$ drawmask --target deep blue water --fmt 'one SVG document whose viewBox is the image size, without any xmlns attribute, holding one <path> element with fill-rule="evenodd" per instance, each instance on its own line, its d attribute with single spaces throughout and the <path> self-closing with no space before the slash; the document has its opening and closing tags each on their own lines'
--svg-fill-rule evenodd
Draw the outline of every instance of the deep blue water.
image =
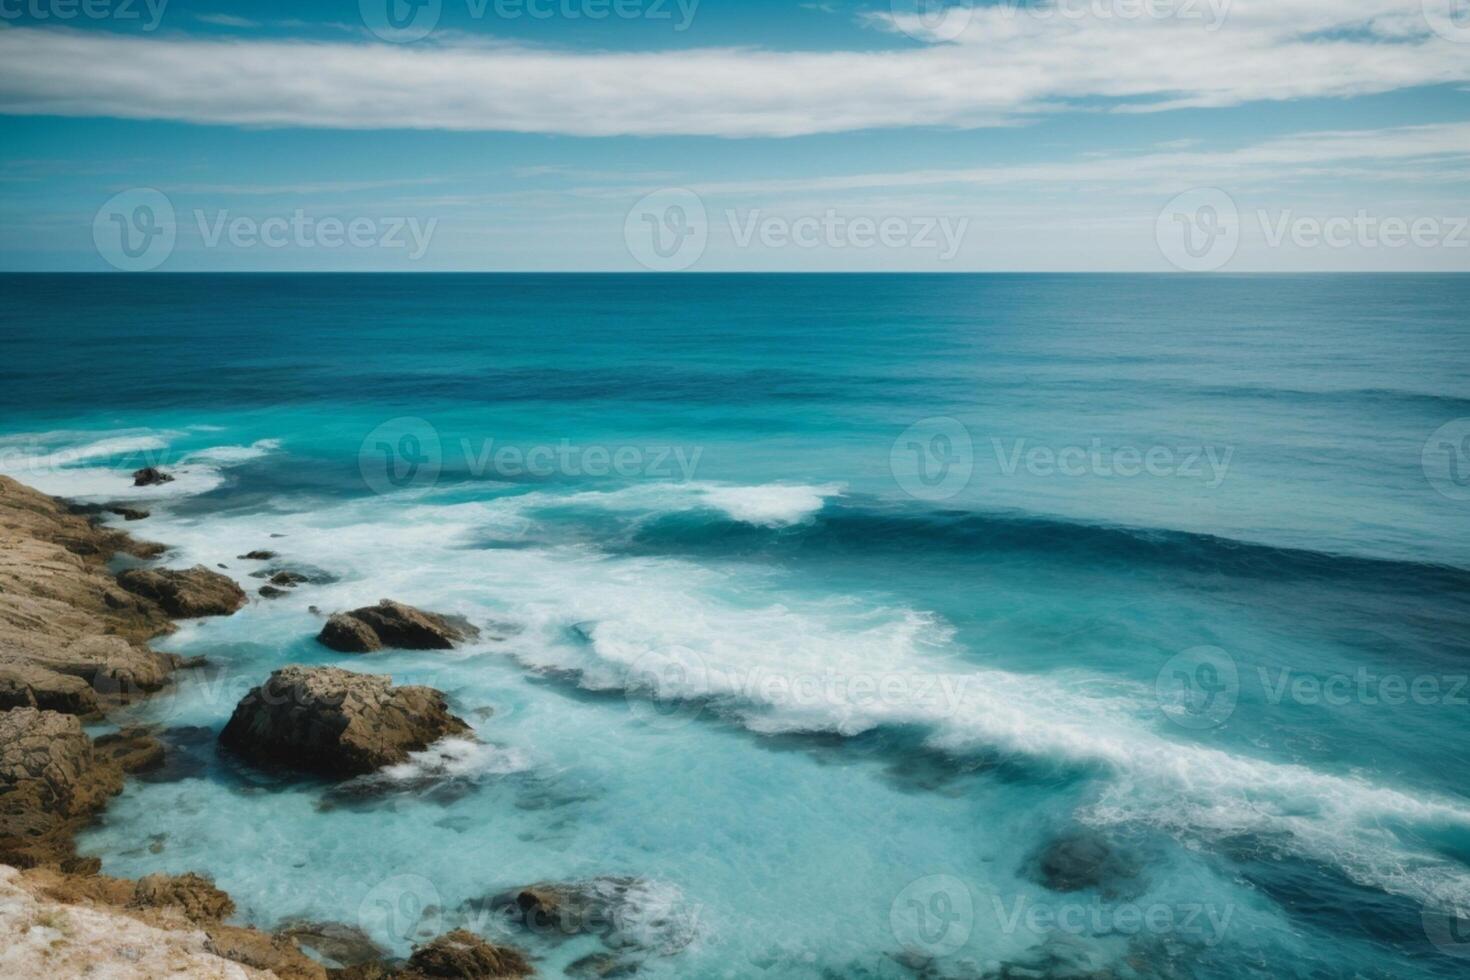
<svg viewBox="0 0 1470 980">
<path fill-rule="evenodd" d="M 246 919 L 269 926 L 301 916 L 360 924 L 393 950 L 461 921 L 530 950 L 551 977 L 584 955 L 611 951 L 652 977 L 1297 977 L 1461 977 L 1470 947 L 1470 317 L 1470 277 L 1438 276 L 0 276 L 0 470 L 54 492 L 97 501 L 145 499 L 154 516 L 129 528 L 170 545 L 169 564 L 222 564 L 253 589 L 242 552 L 266 547 L 332 578 L 162 641 L 213 664 L 137 713 L 169 730 L 178 762 L 162 779 L 132 784 L 82 844 L 114 874 L 205 870 L 233 893 Z M 284 662 L 333 663 L 441 687 L 482 739 L 345 790 L 253 771 L 214 751 L 211 739 L 244 691 Z M 465 615 L 487 627 L 483 641 L 453 653 L 338 657 L 313 643 L 317 614 L 387 597 Z M 637 877 L 612 936 L 530 934 L 476 913 L 475 899 L 531 881 Z M 1039 855 L 1067 837 L 1101 844 L 1112 854 L 1101 880 L 1069 892 L 1046 888 Z M 125 474 L 146 462 L 172 468 L 176 482 L 135 492 Z"/>
</svg>

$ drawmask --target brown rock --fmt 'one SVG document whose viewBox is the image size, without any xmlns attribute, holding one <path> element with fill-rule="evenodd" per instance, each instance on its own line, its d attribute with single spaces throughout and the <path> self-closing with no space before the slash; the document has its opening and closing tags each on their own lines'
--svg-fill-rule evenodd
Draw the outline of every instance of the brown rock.
<svg viewBox="0 0 1470 980">
<path fill-rule="evenodd" d="M 94 715 L 100 708 L 96 693 L 87 681 L 79 677 L 60 673 L 35 664 L 18 663 L 0 663 L 0 709 L 28 707 L 75 715 Z"/>
<path fill-rule="evenodd" d="M 495 980 L 499 978 L 518 978 L 532 975 L 534 971 L 523 954 L 514 948 L 494 946 L 473 933 L 460 929 L 441 936 L 426 944 L 415 949 L 409 961 L 408 975 L 415 973 L 425 977 L 452 978 L 459 980 Z"/>
<path fill-rule="evenodd" d="M 140 908 L 178 908 L 191 921 L 219 921 L 235 912 L 235 904 L 228 894 L 214 886 L 213 882 L 197 874 L 187 873 L 179 876 L 159 874 L 150 875 L 136 881 L 130 906 Z"/>
<path fill-rule="evenodd" d="M 289 666 L 273 673 L 265 684 L 253 689 L 241 700 L 220 736 L 220 743 L 246 759 L 261 764 L 272 764 L 333 777 L 362 775 L 401 761 L 445 736 L 470 732 L 469 726 L 449 712 L 443 694 L 430 688 L 417 686 L 393 687 L 388 675 L 366 675 L 330 667 Z"/>
<path fill-rule="evenodd" d="M 126 521 L 134 521 L 146 519 L 150 516 L 150 512 L 146 510 L 132 507 L 118 505 L 114 505 L 107 508 L 107 511 L 117 516 L 123 517 Z"/>
<path fill-rule="evenodd" d="M 364 653 L 382 649 L 383 644 L 375 630 L 365 622 L 348 614 L 336 613 L 331 615 L 318 636 L 318 641 L 329 648 L 341 652 Z"/>
<path fill-rule="evenodd" d="M 286 590 L 268 584 L 263 586 L 258 589 L 258 594 L 264 598 L 271 599 L 280 598 L 289 594 Z"/>
<path fill-rule="evenodd" d="M 277 556 L 275 552 L 267 550 L 253 550 L 242 555 L 236 557 L 240 560 L 270 560 Z"/>
<path fill-rule="evenodd" d="M 454 644 L 480 635 L 478 629 L 462 619 L 423 611 L 388 599 L 382 599 L 379 604 L 333 615 L 318 637 L 319 641 L 330 648 L 344 652 L 368 652 L 385 647 L 424 650 L 453 648 Z"/>
<path fill-rule="evenodd" d="M 164 569 L 129 569 L 119 574 L 117 580 L 124 589 L 154 601 L 173 617 L 190 618 L 232 614 L 247 602 L 245 593 L 233 580 L 201 565 L 186 570 Z"/>
<path fill-rule="evenodd" d="M 27 708 L 16 708 L 0 714 L 0 861 L 25 868 L 39 864 L 65 864 L 72 855 L 71 838 L 78 827 L 122 787 L 122 769 L 99 761 L 76 716 Z"/>
<path fill-rule="evenodd" d="M 162 484 L 175 480 L 173 476 L 155 467 L 150 466 L 139 469 L 132 474 L 135 488 Z"/>
</svg>

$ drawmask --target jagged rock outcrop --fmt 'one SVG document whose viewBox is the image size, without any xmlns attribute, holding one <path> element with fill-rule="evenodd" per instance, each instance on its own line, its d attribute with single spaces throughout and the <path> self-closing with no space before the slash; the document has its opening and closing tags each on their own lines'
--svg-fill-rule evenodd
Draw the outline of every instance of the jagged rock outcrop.
<svg viewBox="0 0 1470 980">
<path fill-rule="evenodd" d="M 0 706 L 37 706 L 76 713 L 91 713 L 99 707 L 67 678 L 76 678 L 92 687 L 104 704 L 162 687 L 174 665 L 173 659 L 149 650 L 146 641 L 173 628 L 166 613 L 154 602 L 121 589 L 104 564 L 117 551 L 140 556 L 153 556 L 162 547 L 139 542 L 118 531 L 95 525 L 63 503 L 4 477 L 0 477 L 0 673 Z"/>
<path fill-rule="evenodd" d="M 93 715 L 101 710 L 96 692 L 88 681 L 80 677 L 60 673 L 35 664 L 0 662 L 0 710 L 22 707 L 29 707 L 75 715 Z"/>
<path fill-rule="evenodd" d="M 449 712 L 443 693 L 423 686 L 393 687 L 388 675 L 359 674 L 337 668 L 292 666 L 275 671 L 264 684 L 253 689 L 240 701 L 220 736 L 220 744 L 253 763 L 280 766 L 331 777 L 359 776 L 402 761 L 441 738 L 471 731 L 466 723 Z"/>
<path fill-rule="evenodd" d="M 322 644 L 340 652 L 366 653 L 387 647 L 421 650 L 452 649 L 455 644 L 479 636 L 479 630 L 461 618 L 426 612 L 393 600 L 383 599 L 378 604 L 332 615 L 317 638 Z"/>
<path fill-rule="evenodd" d="M 20 866 L 53 865 L 80 871 L 96 864 L 74 858 L 72 835 L 123 787 L 123 774 L 161 762 L 161 749 L 156 741 L 137 732 L 125 732 L 94 743 L 83 730 L 77 716 L 28 708 L 16 708 L 0 713 L 0 861 Z"/>
<path fill-rule="evenodd" d="M 229 615 L 245 605 L 247 598 L 243 590 L 230 578 L 202 565 L 183 570 L 140 568 L 126 570 L 118 575 L 118 584 L 128 591 L 157 603 L 168 614 L 176 618 L 192 618 Z"/>
</svg>

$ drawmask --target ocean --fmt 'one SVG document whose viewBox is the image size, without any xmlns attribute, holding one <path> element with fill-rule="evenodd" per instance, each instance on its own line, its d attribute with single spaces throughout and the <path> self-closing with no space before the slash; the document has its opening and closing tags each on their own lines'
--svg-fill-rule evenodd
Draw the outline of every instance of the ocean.
<svg viewBox="0 0 1470 980">
<path fill-rule="evenodd" d="M 167 564 L 221 566 L 254 591 L 255 548 L 312 581 L 225 618 L 191 621 L 157 646 L 210 661 L 125 720 L 158 726 L 173 750 L 166 770 L 132 782 L 79 842 L 112 875 L 197 871 L 213 876 L 252 925 L 329 920 L 361 928 L 395 954 L 460 923 L 531 952 L 543 974 L 713 978 L 1094 977 L 1428 978 L 1465 976 L 1470 931 L 1470 276 L 714 275 L 0 275 L 0 473 L 83 502 L 129 501 L 152 516 L 120 527 L 170 546 Z M 477 732 L 374 776 L 336 785 L 255 770 L 218 751 L 213 740 L 242 694 L 285 663 L 332 664 L 438 687 Z M 484 634 L 456 651 L 337 655 L 313 641 L 323 615 L 389 598 L 471 619 Z M 488 897 L 534 882 L 575 881 L 595 894 L 583 928 L 530 930 L 488 911 Z M 129 472 L 162 465 L 174 482 L 134 489 Z"/>
</svg>

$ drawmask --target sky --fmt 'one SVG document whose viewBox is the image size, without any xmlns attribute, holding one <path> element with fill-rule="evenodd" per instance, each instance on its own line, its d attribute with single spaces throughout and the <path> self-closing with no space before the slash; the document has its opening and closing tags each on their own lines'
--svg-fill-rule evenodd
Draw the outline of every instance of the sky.
<svg viewBox="0 0 1470 980">
<path fill-rule="evenodd" d="M 1470 0 L 808 0 L 0 0 L 0 269 L 8 271 L 1116 271 L 1121 272 L 1470 271 Z"/>
</svg>

